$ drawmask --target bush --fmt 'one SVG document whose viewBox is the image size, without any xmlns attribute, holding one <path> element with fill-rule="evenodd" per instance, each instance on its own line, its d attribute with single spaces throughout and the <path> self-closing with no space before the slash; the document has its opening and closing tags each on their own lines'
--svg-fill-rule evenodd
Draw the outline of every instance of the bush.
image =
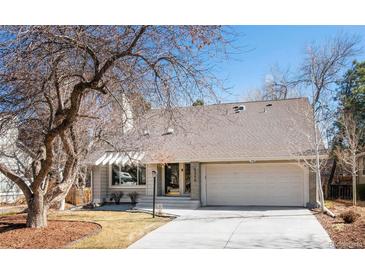
<svg viewBox="0 0 365 274">
<path fill-rule="evenodd" d="M 127 194 L 130 198 L 131 200 L 131 204 L 135 205 L 137 202 L 137 198 L 139 197 L 139 193 L 134 191 L 135 192 L 131 192 Z"/>
<path fill-rule="evenodd" d="M 355 212 L 354 210 L 350 210 L 346 211 L 340 214 L 339 216 L 343 219 L 345 223 L 349 224 L 355 222 L 360 216 L 360 214 Z"/>
<path fill-rule="evenodd" d="M 124 193 L 120 191 L 121 192 L 115 192 L 111 194 L 110 201 L 113 201 L 114 199 L 115 204 L 120 204 L 120 201 L 124 194 Z"/>
</svg>

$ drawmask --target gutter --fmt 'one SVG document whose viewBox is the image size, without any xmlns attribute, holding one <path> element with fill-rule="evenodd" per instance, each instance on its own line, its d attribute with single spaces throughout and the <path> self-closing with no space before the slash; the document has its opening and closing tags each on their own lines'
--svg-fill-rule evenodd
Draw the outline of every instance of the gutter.
<svg viewBox="0 0 365 274">
<path fill-rule="evenodd" d="M 172 159 L 168 161 L 171 162 L 178 162 L 182 163 L 197 162 L 202 162 L 206 163 L 215 162 L 245 162 L 250 163 L 268 161 L 298 161 L 315 159 L 315 156 L 309 156 L 305 157 L 263 157 L 241 158 L 213 158 L 203 159 L 205 158 L 199 159 Z M 160 161 L 142 161 L 143 164 L 159 164 L 162 162 Z M 322 159 L 327 159 L 329 155 L 320 155 L 319 158 Z"/>
</svg>

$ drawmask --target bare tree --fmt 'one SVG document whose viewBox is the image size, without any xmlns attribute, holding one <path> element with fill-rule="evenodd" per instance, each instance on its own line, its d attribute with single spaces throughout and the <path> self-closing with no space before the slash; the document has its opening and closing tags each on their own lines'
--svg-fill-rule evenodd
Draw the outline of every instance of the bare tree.
<svg viewBox="0 0 365 274">
<path fill-rule="evenodd" d="M 76 178 L 82 154 L 88 152 L 83 145 L 85 140 L 92 143 L 93 138 L 86 137 L 95 136 L 108 141 L 102 135 L 103 123 L 91 130 L 88 124 L 93 124 L 95 116 L 108 117 L 113 102 L 123 110 L 122 94 L 127 96 L 137 91 L 151 104 L 170 108 L 182 98 L 192 99 L 214 97 L 214 91 L 220 87 L 214 76 L 207 69 L 207 61 L 224 52 L 225 39 L 221 27 L 213 26 L 21 26 L 5 27 L 1 28 L 0 51 L 0 115 L 0 129 L 7 130 L 10 124 L 16 122 L 16 127 L 24 132 L 20 136 L 28 135 L 22 146 L 32 159 L 30 176 L 26 177 L 21 176 L 4 163 L 0 163 L 0 171 L 20 187 L 25 196 L 28 207 L 27 227 L 47 227 L 47 210 L 53 204 L 62 201 Z M 56 170 L 56 180 L 52 180 L 54 170 Z M 120 142 L 125 137 L 121 133 Z M 56 159 L 61 154 L 61 160 Z"/>
<path fill-rule="evenodd" d="M 357 159 L 357 154 L 362 151 L 361 142 L 364 134 L 363 129 L 357 126 L 357 123 L 353 116 L 352 112 L 345 112 L 341 114 L 338 122 L 340 123 L 341 129 L 342 146 L 337 146 L 334 151 L 343 169 L 352 174 L 352 178 L 353 196 L 353 205 L 356 206 L 357 199 L 356 196 L 356 180 L 359 170 Z"/>
<path fill-rule="evenodd" d="M 18 129 L 11 127 L 6 133 L 0 134 L 0 161 L 4 162 L 19 174 L 24 174 L 25 177 L 27 173 L 27 167 L 29 164 L 29 159 L 17 145 Z M 9 202 L 14 202 L 20 195 L 19 188 L 10 180 L 0 173 L 0 192 L 5 192 L 7 195 L 13 193 L 13 199 L 5 199 L 11 201 Z"/>
<path fill-rule="evenodd" d="M 277 66 L 273 66 L 271 69 L 270 74 L 266 76 L 264 85 L 264 89 L 263 100 L 277 100 L 290 98 L 294 97 L 298 97 L 298 93 L 296 83 L 292 78 L 291 80 L 290 72 L 289 70 L 283 71 Z"/>
<path fill-rule="evenodd" d="M 321 157 L 324 148 L 329 144 L 322 141 L 328 139 L 329 129 L 328 125 L 332 125 L 334 116 L 333 94 L 335 85 L 340 78 L 344 68 L 348 65 L 349 59 L 357 53 L 356 46 L 358 42 L 357 38 L 342 36 L 338 36 L 322 46 L 311 45 L 307 48 L 305 60 L 300 70 L 300 74 L 297 83 L 309 89 L 311 105 L 312 109 L 311 114 L 313 137 L 313 153 L 315 157 L 314 169 L 316 174 L 316 183 L 318 194 L 319 203 L 323 212 L 326 212 L 333 216 L 333 213 L 328 210 L 324 204 L 324 198 L 321 177 Z"/>
<path fill-rule="evenodd" d="M 264 82 L 262 88 L 252 90 L 248 93 L 247 100 L 252 101 L 260 101 L 279 100 L 297 97 L 299 97 L 300 93 L 298 89 L 297 80 L 292 78 L 291 74 L 289 70 L 283 71 L 277 66 L 272 66 L 270 72 L 265 77 Z"/>
<path fill-rule="evenodd" d="M 287 136 L 289 153 L 295 156 L 300 164 L 303 164 L 308 167 L 310 171 L 316 175 L 316 200 L 318 204 L 322 209 L 325 212 L 334 217 L 333 213 L 324 207 L 324 200 L 320 173 L 326 166 L 328 158 L 328 150 L 325 145 L 325 142 L 322 136 L 326 136 L 326 133 L 331 125 L 325 123 L 321 125 L 321 127 L 318 126 L 314 117 L 314 110 L 309 102 L 304 106 L 298 104 L 296 111 L 294 114 L 300 116 L 299 118 L 290 117 L 291 125 L 288 129 L 288 132 Z M 302 118 L 302 124 L 298 125 L 298 123 Z"/>
</svg>

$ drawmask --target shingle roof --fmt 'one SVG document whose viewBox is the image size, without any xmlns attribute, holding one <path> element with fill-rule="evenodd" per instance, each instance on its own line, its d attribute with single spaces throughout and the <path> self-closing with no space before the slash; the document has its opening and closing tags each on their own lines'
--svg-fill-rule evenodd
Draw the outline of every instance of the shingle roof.
<svg viewBox="0 0 365 274">
<path fill-rule="evenodd" d="M 310 106 L 307 98 L 297 98 L 284 100 L 230 103 L 202 106 L 177 108 L 172 111 L 172 120 L 168 116 L 163 109 L 154 109 L 149 112 L 146 119 L 147 123 L 142 126 L 142 130 L 148 130 L 149 136 L 143 136 L 141 141 L 144 145 L 145 155 L 144 162 L 148 163 L 171 162 L 189 162 L 196 161 L 200 162 L 266 160 L 283 160 L 296 158 L 292 155 L 302 154 L 312 150 L 314 137 Z M 234 107 L 244 105 L 245 110 L 238 113 L 234 112 Z M 173 133 L 165 135 L 168 127 L 173 128 Z"/>
</svg>

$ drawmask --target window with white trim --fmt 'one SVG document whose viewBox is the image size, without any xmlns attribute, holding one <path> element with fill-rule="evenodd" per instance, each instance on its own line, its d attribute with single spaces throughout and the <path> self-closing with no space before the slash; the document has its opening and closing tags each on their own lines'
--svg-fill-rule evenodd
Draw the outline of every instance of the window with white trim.
<svg viewBox="0 0 365 274">
<path fill-rule="evenodd" d="M 113 164 L 111 168 L 111 186 L 130 186 L 145 185 L 146 183 L 146 167 L 143 165 L 125 165 L 127 166 L 117 165 Z"/>
</svg>

